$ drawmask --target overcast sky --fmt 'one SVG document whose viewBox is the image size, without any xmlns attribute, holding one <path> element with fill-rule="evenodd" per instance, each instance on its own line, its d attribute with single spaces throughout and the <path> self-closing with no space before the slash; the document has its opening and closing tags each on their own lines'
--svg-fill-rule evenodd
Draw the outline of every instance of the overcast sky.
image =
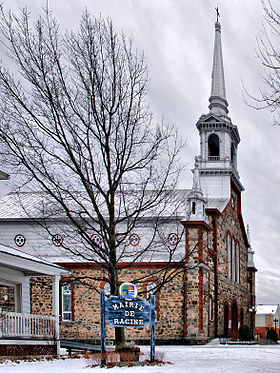
<svg viewBox="0 0 280 373">
<path fill-rule="evenodd" d="M 218 3 L 221 16 L 223 50 L 227 97 L 229 104 L 229 114 L 234 124 L 238 126 L 241 140 L 238 150 L 238 165 L 241 181 L 245 188 L 242 197 L 242 210 L 245 224 L 250 224 L 252 246 L 255 252 L 255 262 L 257 269 L 257 303 L 280 303 L 280 229 L 278 225 L 280 221 L 279 197 L 280 171 L 280 159 L 279 150 L 280 128 L 273 127 L 270 112 L 252 110 L 244 102 L 242 95 L 242 81 L 252 94 L 257 95 L 260 84 L 259 73 L 261 66 L 255 52 L 256 40 L 262 27 L 263 15 L 261 0 L 197 0 L 193 1 L 187 0 L 49 0 L 49 6 L 53 11 L 63 29 L 76 29 L 80 16 L 86 6 L 91 14 L 111 17 L 116 28 L 133 37 L 135 46 L 140 50 L 144 50 L 149 68 L 150 80 L 150 100 L 153 111 L 157 117 L 163 116 L 167 121 L 177 124 L 183 138 L 187 138 L 187 146 L 183 156 L 190 170 L 193 166 L 193 157 L 199 154 L 199 136 L 195 124 L 202 113 L 207 113 L 210 90 L 212 59 L 214 37 L 215 7 Z M 15 10 L 26 5 L 35 16 L 46 3 L 46 0 L 4 0 L 5 7 Z M 179 187 L 190 188 L 192 180 L 191 172 L 187 170 Z"/>
</svg>

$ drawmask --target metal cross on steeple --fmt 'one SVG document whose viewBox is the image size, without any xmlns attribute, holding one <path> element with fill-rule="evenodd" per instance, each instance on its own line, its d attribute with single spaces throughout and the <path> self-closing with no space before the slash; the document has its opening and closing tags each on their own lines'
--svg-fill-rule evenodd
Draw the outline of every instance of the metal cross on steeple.
<svg viewBox="0 0 280 373">
<path fill-rule="evenodd" d="M 218 5 L 215 9 L 217 14 L 217 21 L 218 23 L 218 19 L 220 16 L 220 12 L 219 14 Z"/>
</svg>

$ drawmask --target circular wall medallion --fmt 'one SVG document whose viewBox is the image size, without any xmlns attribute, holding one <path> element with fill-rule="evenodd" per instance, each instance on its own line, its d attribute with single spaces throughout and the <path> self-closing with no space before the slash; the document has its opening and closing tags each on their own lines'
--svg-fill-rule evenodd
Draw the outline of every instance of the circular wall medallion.
<svg viewBox="0 0 280 373">
<path fill-rule="evenodd" d="M 176 245 L 178 242 L 178 235 L 175 233 L 170 233 L 168 236 L 168 241 L 170 245 Z"/>
<path fill-rule="evenodd" d="M 14 238 L 14 241 L 17 246 L 20 247 L 24 246 L 24 245 L 26 241 L 25 237 L 23 237 L 25 236 L 21 234 L 17 234 Z"/>
<path fill-rule="evenodd" d="M 140 241 L 140 237 L 136 234 L 135 233 L 131 234 L 129 238 L 129 242 L 132 246 L 136 246 L 138 245 Z"/>
<path fill-rule="evenodd" d="M 95 235 L 94 233 L 91 237 L 91 239 L 94 243 L 95 244 L 98 246 L 102 245 L 101 244 L 101 237 L 100 235 L 95 233 Z"/>
<path fill-rule="evenodd" d="M 52 236 L 52 240 L 53 244 L 57 247 L 62 246 L 63 242 L 63 238 L 60 234 L 56 234 Z"/>
</svg>

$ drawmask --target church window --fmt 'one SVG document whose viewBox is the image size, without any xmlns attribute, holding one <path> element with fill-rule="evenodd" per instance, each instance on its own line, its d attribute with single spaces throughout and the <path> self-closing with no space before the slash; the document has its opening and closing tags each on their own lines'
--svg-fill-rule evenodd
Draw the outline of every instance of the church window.
<svg viewBox="0 0 280 373">
<path fill-rule="evenodd" d="M 111 286 L 109 282 L 102 281 L 100 285 L 100 289 L 103 290 L 104 290 L 105 299 L 106 298 L 108 299 L 111 295 Z"/>
<path fill-rule="evenodd" d="M 236 149 L 233 143 L 231 145 L 231 162 L 235 168 L 237 166 L 236 155 Z"/>
<path fill-rule="evenodd" d="M 213 321 L 213 300 L 211 295 L 209 298 L 209 320 L 212 321 Z"/>
<path fill-rule="evenodd" d="M 220 146 L 219 137 L 215 134 L 211 134 L 208 139 L 208 148 L 209 160 L 219 160 L 220 158 Z"/>
<path fill-rule="evenodd" d="M 151 295 L 155 295 L 156 313 L 156 320 L 159 320 L 159 314 L 160 316 L 159 309 L 159 293 L 156 293 L 157 287 L 158 286 L 156 282 L 154 281 L 149 281 L 146 286 L 147 299 L 151 299 L 150 298 Z"/>
<path fill-rule="evenodd" d="M 109 298 L 111 294 L 111 288 L 110 283 L 106 282 L 104 285 L 104 293 L 106 298 Z"/>
<path fill-rule="evenodd" d="M 150 281 L 147 285 L 147 296 L 149 299 L 150 295 L 154 295 L 155 293 L 155 292 L 157 285 L 156 283 L 151 281 L 151 283 Z"/>
<path fill-rule="evenodd" d="M 194 202 L 192 202 L 192 214 L 195 214 L 196 212 L 196 203 Z"/>
<path fill-rule="evenodd" d="M 232 246 L 231 244 L 232 250 L 232 280 L 235 281 L 236 271 L 236 263 L 235 242 L 234 238 L 232 238 Z"/>
<path fill-rule="evenodd" d="M 240 243 L 236 242 L 236 280 L 238 284 L 240 281 L 240 255 L 239 244 Z"/>
<path fill-rule="evenodd" d="M 62 320 L 69 321 L 73 320 L 72 319 L 72 293 L 71 284 L 67 283 L 66 283 L 62 285 L 61 292 L 62 297 L 61 298 L 62 318 Z"/>
<path fill-rule="evenodd" d="M 228 278 L 231 278 L 231 238 L 230 234 L 228 234 L 227 239 L 227 244 L 228 258 L 227 263 L 228 261 Z"/>
</svg>

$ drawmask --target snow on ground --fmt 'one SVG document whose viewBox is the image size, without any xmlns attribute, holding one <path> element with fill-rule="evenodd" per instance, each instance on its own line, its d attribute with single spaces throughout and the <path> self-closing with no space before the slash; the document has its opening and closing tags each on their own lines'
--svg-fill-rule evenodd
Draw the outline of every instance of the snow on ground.
<svg viewBox="0 0 280 373">
<path fill-rule="evenodd" d="M 251 346 L 229 345 L 220 345 L 214 342 L 204 346 L 162 346 L 156 347 L 156 353 L 160 354 L 164 354 L 164 360 L 173 362 L 172 365 L 133 367 L 116 367 L 109 369 L 110 373 L 196 373 L 259 373 L 275 373 L 280 372 L 280 345 L 271 345 L 263 346 L 255 345 Z M 0 373 L 86 373 L 100 371 L 101 368 L 87 368 L 86 366 L 90 364 L 90 360 L 82 358 L 80 359 L 72 359 L 36 362 L 22 362 L 18 364 L 14 362 L 7 362 L 0 364 Z M 140 349 L 146 353 L 145 359 L 148 355 L 149 351 L 149 347 L 145 346 Z"/>
</svg>

